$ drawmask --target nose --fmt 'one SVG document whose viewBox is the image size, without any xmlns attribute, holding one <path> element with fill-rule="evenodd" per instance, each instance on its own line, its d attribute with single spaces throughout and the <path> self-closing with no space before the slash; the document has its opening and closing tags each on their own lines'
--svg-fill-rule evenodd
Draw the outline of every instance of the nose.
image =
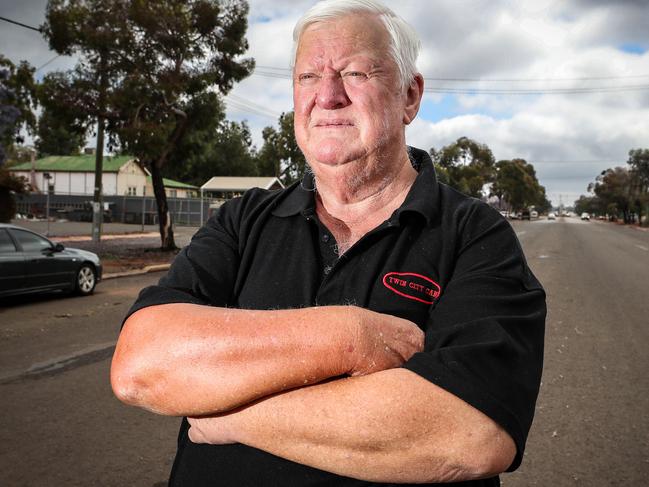
<svg viewBox="0 0 649 487">
<path fill-rule="evenodd" d="M 338 73 L 333 75 L 326 75 L 322 77 L 319 83 L 316 101 L 317 105 L 321 108 L 330 110 L 342 108 L 350 104 L 350 102 L 342 78 Z"/>
</svg>

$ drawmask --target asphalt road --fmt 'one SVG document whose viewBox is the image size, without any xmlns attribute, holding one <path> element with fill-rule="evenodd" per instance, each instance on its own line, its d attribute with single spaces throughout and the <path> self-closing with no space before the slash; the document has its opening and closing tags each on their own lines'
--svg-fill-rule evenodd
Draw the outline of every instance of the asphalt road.
<svg viewBox="0 0 649 487">
<path fill-rule="evenodd" d="M 649 232 L 598 222 L 561 219 L 557 221 L 513 222 L 534 273 L 547 288 L 549 308 L 543 383 L 524 463 L 518 472 L 502 476 L 503 486 L 644 486 L 649 478 L 649 354 L 645 351 L 649 343 Z M 160 273 L 101 282 L 94 296 L 22 298 L 0 303 L 0 464 L 3 486 L 163 486 L 172 461 L 178 419 L 161 417 L 121 405 L 111 394 L 108 382 L 109 359 L 122 318 L 140 288 L 159 279 Z"/>
</svg>

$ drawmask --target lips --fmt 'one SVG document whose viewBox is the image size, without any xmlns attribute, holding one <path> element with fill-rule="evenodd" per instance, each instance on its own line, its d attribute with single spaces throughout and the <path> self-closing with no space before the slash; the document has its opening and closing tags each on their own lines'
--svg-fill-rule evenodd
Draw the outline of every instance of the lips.
<svg viewBox="0 0 649 487">
<path fill-rule="evenodd" d="M 333 128 L 340 127 L 349 127 L 355 125 L 351 121 L 347 120 L 339 119 L 334 119 L 330 120 L 320 120 L 315 123 L 314 126 L 317 127 Z"/>
</svg>

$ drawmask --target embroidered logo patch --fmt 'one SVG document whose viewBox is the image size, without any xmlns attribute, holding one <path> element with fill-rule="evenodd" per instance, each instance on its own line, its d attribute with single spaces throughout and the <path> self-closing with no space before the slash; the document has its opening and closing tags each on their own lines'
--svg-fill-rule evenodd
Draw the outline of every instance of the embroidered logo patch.
<svg viewBox="0 0 649 487">
<path fill-rule="evenodd" d="M 438 298 L 441 292 L 441 288 L 436 282 L 429 278 L 416 273 L 409 273 L 389 272 L 383 278 L 383 284 L 389 289 L 397 294 L 406 298 L 428 304 L 433 304 L 434 300 Z"/>
</svg>

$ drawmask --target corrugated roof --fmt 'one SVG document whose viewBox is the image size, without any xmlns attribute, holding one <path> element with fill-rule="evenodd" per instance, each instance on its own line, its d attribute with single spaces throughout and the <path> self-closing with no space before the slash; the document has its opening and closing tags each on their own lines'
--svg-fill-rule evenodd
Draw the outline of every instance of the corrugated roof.
<svg viewBox="0 0 649 487">
<path fill-rule="evenodd" d="M 192 189 L 197 190 L 199 187 L 169 179 L 167 178 L 163 178 L 163 183 L 165 188 Z M 151 176 L 147 176 L 147 182 L 152 184 L 152 180 Z"/>
<path fill-rule="evenodd" d="M 37 171 L 63 172 L 94 172 L 95 168 L 95 155 L 80 155 L 78 156 L 50 156 L 35 160 L 35 166 Z M 103 161 L 103 172 L 118 172 L 119 168 L 135 157 L 127 155 L 121 156 L 104 156 Z M 30 171 L 32 168 L 32 162 L 27 162 L 11 167 L 11 171 Z"/>
<path fill-rule="evenodd" d="M 213 177 L 201 187 L 202 190 L 213 191 L 244 191 L 256 187 L 266 189 L 271 188 L 276 182 L 282 187 L 283 187 L 282 183 L 275 177 Z"/>
</svg>

